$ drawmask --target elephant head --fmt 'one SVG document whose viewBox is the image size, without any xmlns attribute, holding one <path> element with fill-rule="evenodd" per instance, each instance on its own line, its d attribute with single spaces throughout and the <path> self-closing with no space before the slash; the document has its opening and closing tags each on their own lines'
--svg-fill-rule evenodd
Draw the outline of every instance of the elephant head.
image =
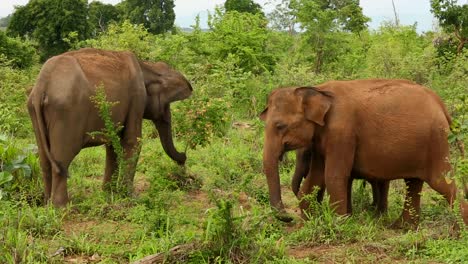
<svg viewBox="0 0 468 264">
<path fill-rule="evenodd" d="M 312 87 L 301 87 L 297 88 L 283 88 L 275 90 L 269 95 L 267 108 L 261 113 L 260 117 L 265 123 L 265 137 L 263 159 L 264 172 L 266 174 L 270 198 L 270 205 L 280 213 L 276 215 L 280 220 L 287 221 L 292 220 L 285 212 L 281 197 L 280 183 L 278 169 L 278 165 L 279 161 L 285 152 L 292 150 L 303 148 L 311 148 L 316 130 L 325 126 L 325 118 L 327 113 L 332 105 L 332 96 L 325 92 L 320 91 Z"/>
<path fill-rule="evenodd" d="M 168 156 L 179 164 L 184 164 L 186 160 L 186 155 L 177 151 L 174 145 L 172 137 L 170 103 L 187 98 L 191 95 L 193 90 L 191 85 L 183 75 L 177 71 L 171 68 L 168 64 L 161 62 L 154 63 L 146 62 L 140 62 L 147 94 L 147 100 L 144 114 L 144 118 L 153 121 L 159 133 L 162 146 Z"/>
</svg>

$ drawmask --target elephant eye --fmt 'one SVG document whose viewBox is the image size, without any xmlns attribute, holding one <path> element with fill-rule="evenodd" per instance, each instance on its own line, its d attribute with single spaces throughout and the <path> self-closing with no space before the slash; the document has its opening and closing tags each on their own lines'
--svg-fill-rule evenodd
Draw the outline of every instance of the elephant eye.
<svg viewBox="0 0 468 264">
<path fill-rule="evenodd" d="M 275 125 L 276 129 L 280 131 L 281 131 L 287 128 L 287 124 L 281 122 L 277 122 Z"/>
</svg>

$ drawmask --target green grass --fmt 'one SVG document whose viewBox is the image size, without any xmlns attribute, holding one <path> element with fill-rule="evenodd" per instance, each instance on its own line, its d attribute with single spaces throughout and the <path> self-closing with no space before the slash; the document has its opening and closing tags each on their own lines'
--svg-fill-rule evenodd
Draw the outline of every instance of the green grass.
<svg viewBox="0 0 468 264">
<path fill-rule="evenodd" d="M 196 263 L 226 262 L 231 263 L 291 263 L 336 262 L 360 263 L 380 261 L 386 263 L 395 261 L 417 263 L 437 262 L 448 263 L 460 263 L 468 258 L 468 236 L 465 230 L 459 231 L 453 230 L 457 219 L 441 197 L 425 185 L 423 194 L 421 223 L 417 231 L 395 230 L 388 228 L 402 210 L 404 187 L 403 181 L 395 181 L 391 184 L 389 200 L 389 214 L 377 218 L 370 205 L 371 192 L 369 184 L 364 189 L 358 180 L 354 186 L 354 214 L 346 219 L 333 214 L 327 199 L 324 203 L 315 205 L 315 211 L 310 221 L 305 222 L 300 219 L 296 199 L 290 190 L 289 181 L 294 162 L 293 155 L 289 155 L 281 170 L 281 178 L 284 199 L 289 211 L 297 215 L 293 223 L 285 224 L 274 219 L 268 204 L 268 194 L 261 164 L 262 128 L 254 125 L 247 129 L 230 128 L 226 137 L 216 139 L 209 145 L 188 151 L 188 161 L 184 168 L 179 167 L 164 154 L 158 139 L 145 132 L 135 183 L 135 195 L 129 198 L 113 197 L 101 189 L 105 155 L 103 147 L 84 149 L 72 163 L 68 183 L 72 202 L 64 209 L 31 205 L 24 201 L 1 201 L 0 225 L 0 262 L 51 263 L 75 262 L 126 263 L 159 252 L 166 252 L 174 246 L 193 243 L 194 249 L 183 256 L 168 261 Z M 179 142 L 178 148 L 182 149 L 184 144 Z"/>
</svg>

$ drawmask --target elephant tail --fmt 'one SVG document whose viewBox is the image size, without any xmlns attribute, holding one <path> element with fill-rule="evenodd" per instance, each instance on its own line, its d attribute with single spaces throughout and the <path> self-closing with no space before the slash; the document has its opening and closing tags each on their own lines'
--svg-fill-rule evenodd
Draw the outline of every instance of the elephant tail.
<svg viewBox="0 0 468 264">
<path fill-rule="evenodd" d="M 46 92 L 41 91 L 33 95 L 32 101 L 32 105 L 35 115 L 37 126 L 37 130 L 36 132 L 42 148 L 47 158 L 51 164 L 52 168 L 54 172 L 59 174 L 61 170 L 59 166 L 56 162 L 52 157 L 50 151 L 50 144 L 49 140 L 47 136 L 47 129 L 44 118 L 44 113 L 43 109 L 44 107 L 44 103 L 47 98 Z"/>
</svg>

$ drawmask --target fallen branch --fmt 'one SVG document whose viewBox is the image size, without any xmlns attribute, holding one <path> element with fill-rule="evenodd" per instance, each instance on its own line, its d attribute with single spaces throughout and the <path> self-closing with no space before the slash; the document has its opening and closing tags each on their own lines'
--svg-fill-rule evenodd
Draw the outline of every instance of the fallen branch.
<svg viewBox="0 0 468 264">
<path fill-rule="evenodd" d="M 176 246 L 170 249 L 167 252 L 163 252 L 147 256 L 143 258 L 132 263 L 133 264 L 148 264 L 163 263 L 167 262 L 171 263 L 171 260 L 176 260 L 173 262 L 178 262 L 177 260 L 186 256 L 195 248 L 195 244 L 191 243 L 189 244 L 184 244 Z"/>
</svg>

